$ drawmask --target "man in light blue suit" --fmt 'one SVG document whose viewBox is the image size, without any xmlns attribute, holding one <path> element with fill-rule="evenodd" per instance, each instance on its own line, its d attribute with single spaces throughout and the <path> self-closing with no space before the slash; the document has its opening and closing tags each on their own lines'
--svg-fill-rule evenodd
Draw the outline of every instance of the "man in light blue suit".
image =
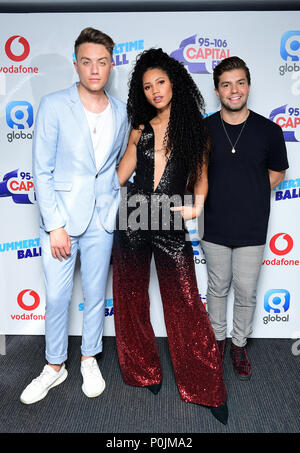
<svg viewBox="0 0 300 453">
<path fill-rule="evenodd" d="M 104 320 L 104 306 L 107 278 L 109 268 L 115 218 L 118 206 L 120 186 L 116 171 L 116 166 L 124 152 L 127 144 L 128 126 L 125 104 L 106 93 L 104 89 L 113 68 L 112 53 L 114 44 L 110 37 L 96 29 L 88 28 L 82 31 L 75 43 L 76 60 L 74 64 L 80 82 L 67 89 L 50 94 L 42 98 L 36 119 L 33 149 L 33 173 L 37 200 L 40 211 L 40 237 L 46 289 L 46 315 L 45 319 L 46 355 L 47 364 L 40 375 L 29 384 L 21 395 L 21 402 L 31 404 L 44 398 L 50 389 L 64 381 L 68 374 L 64 363 L 67 359 L 69 306 L 71 298 L 76 257 L 80 251 L 82 286 L 84 297 L 81 355 L 81 371 L 83 378 L 82 390 L 89 397 L 99 396 L 106 386 L 94 356 L 102 351 L 102 339 Z"/>
</svg>

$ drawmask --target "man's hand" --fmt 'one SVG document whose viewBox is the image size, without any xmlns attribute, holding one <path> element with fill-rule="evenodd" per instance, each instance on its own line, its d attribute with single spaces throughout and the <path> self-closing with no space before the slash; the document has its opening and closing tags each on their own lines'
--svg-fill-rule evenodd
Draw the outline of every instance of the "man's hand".
<svg viewBox="0 0 300 453">
<path fill-rule="evenodd" d="M 71 242 L 70 238 L 68 234 L 64 229 L 65 228 L 59 228 L 50 232 L 50 240 L 51 252 L 53 257 L 58 259 L 62 261 L 64 257 L 66 260 L 71 253 Z"/>
</svg>

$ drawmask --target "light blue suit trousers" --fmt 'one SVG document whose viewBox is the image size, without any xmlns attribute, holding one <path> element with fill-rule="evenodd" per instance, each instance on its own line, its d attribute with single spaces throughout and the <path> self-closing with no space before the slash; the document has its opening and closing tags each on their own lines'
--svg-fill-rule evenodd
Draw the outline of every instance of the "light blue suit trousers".
<svg viewBox="0 0 300 453">
<path fill-rule="evenodd" d="M 49 234 L 44 229 L 40 228 L 40 239 L 47 297 L 45 320 L 46 346 L 46 360 L 53 364 L 61 364 L 67 359 L 68 337 L 68 327 L 69 307 L 72 295 L 74 269 L 78 252 L 80 252 L 82 287 L 85 302 L 83 313 L 82 335 L 81 354 L 87 356 L 93 356 L 102 351 L 102 339 L 104 323 L 104 318 L 106 283 L 109 269 L 113 235 L 102 228 L 95 208 L 91 221 L 85 232 L 79 236 L 70 236 L 71 242 L 71 256 L 61 261 L 52 257 L 49 240 Z"/>
</svg>

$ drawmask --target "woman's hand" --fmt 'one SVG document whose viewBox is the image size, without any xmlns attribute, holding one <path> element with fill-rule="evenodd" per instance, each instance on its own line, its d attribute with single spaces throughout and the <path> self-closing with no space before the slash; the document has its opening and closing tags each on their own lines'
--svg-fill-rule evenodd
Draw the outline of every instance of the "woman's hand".
<svg viewBox="0 0 300 453">
<path fill-rule="evenodd" d="M 201 213 L 203 207 L 203 203 L 202 205 L 198 205 L 198 204 L 194 206 L 185 206 L 171 207 L 170 210 L 174 212 L 176 211 L 180 211 L 182 216 L 185 221 L 193 219 L 199 217 Z"/>
<path fill-rule="evenodd" d="M 182 216 L 185 221 L 197 218 L 201 214 L 208 191 L 208 167 L 205 162 L 202 167 L 202 172 L 199 171 L 199 176 L 194 186 L 194 205 L 188 205 L 169 208 L 173 211 L 180 211 Z"/>
</svg>

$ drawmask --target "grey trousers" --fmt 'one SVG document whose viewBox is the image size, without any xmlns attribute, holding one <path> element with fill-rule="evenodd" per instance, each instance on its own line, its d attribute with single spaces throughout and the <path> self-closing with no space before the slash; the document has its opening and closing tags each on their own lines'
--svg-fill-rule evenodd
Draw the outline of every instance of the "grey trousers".
<svg viewBox="0 0 300 453">
<path fill-rule="evenodd" d="M 216 244 L 202 240 L 201 243 L 205 256 L 207 264 L 208 281 L 207 296 L 207 306 L 210 319 L 217 340 L 222 340 L 226 338 L 227 324 L 227 298 L 232 282 L 234 293 L 233 320 L 233 328 L 231 333 L 232 341 L 237 346 L 246 346 L 247 338 L 252 332 L 254 314 L 256 306 L 256 293 L 257 283 L 261 267 L 265 245 L 257 246 L 235 247 L 233 248 Z"/>
</svg>

